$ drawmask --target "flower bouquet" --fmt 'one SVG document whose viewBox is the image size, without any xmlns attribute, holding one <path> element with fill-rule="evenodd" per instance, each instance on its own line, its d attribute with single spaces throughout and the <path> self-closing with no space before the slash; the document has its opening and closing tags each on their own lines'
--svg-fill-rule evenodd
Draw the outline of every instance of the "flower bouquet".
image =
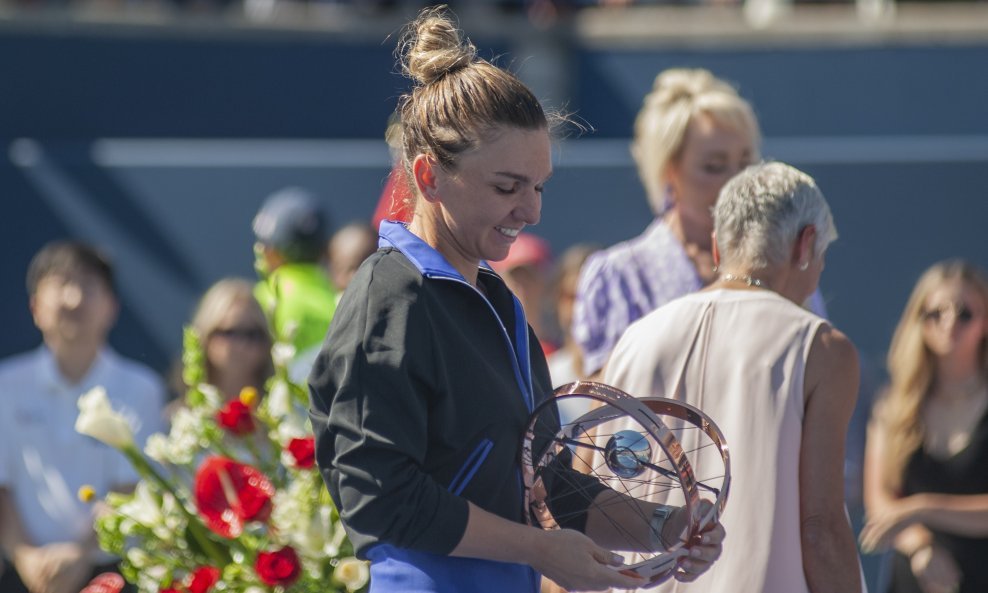
<svg viewBox="0 0 988 593">
<path fill-rule="evenodd" d="M 122 451 L 141 477 L 133 493 L 106 495 L 106 508 L 95 525 L 101 548 L 121 558 L 121 574 L 142 593 L 205 593 L 211 591 L 304 593 L 350 593 L 366 590 L 369 572 L 365 562 L 357 560 L 314 462 L 314 442 L 307 416 L 308 394 L 289 378 L 288 367 L 294 355 L 293 347 L 278 342 L 271 351 L 276 370 L 263 395 L 248 387 L 230 402 L 205 380 L 202 346 L 194 331 L 185 329 L 182 376 L 189 387 L 186 404 L 173 415 L 169 434 L 152 434 L 143 452 L 137 448 L 128 422 L 111 408 L 104 391 L 98 387 L 80 398 L 76 429 Z M 92 498 L 92 491 L 83 488 L 79 496 Z"/>
</svg>

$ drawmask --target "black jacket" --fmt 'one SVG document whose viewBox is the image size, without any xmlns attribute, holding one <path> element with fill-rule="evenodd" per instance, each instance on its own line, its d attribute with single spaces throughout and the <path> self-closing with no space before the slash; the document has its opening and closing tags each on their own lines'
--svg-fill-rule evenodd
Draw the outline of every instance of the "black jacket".
<svg viewBox="0 0 988 593">
<path fill-rule="evenodd" d="M 520 439 L 533 406 L 552 391 L 548 369 L 537 338 L 526 323 L 520 305 L 497 275 L 482 266 L 478 277 L 487 297 L 467 282 L 439 254 L 399 224 L 382 225 L 382 248 L 363 264 L 345 292 L 309 380 L 317 462 L 359 557 L 378 541 L 426 553 L 447 554 L 459 543 L 466 526 L 469 502 L 512 521 L 523 521 L 523 494 L 519 466 Z"/>
</svg>

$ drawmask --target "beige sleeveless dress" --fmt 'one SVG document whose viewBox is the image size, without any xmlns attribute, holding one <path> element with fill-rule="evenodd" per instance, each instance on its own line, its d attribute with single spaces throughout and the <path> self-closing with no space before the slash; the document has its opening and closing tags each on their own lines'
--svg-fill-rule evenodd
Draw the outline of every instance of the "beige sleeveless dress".
<svg viewBox="0 0 988 593">
<path fill-rule="evenodd" d="M 639 397 L 656 396 L 682 399 L 704 411 L 723 431 L 731 454 L 732 485 L 722 522 L 727 533 L 721 558 L 694 583 L 681 584 L 672 580 L 650 591 L 702 593 L 808 593 L 802 565 L 799 505 L 799 457 L 804 409 L 804 374 L 807 357 L 816 332 L 826 322 L 770 290 L 718 290 L 695 292 L 668 304 L 632 325 L 620 340 L 607 364 L 604 382 Z M 693 467 L 698 476 L 704 475 L 704 467 Z"/>
</svg>

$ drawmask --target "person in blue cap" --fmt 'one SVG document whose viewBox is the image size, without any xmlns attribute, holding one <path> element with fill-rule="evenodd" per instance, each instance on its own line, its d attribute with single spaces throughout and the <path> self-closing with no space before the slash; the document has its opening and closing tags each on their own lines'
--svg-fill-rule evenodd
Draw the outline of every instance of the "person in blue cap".
<svg viewBox="0 0 988 593">
<path fill-rule="evenodd" d="M 324 253 L 328 232 L 328 219 L 318 200 L 309 191 L 296 187 L 289 187 L 273 193 L 265 201 L 253 221 L 255 240 L 255 264 L 260 280 L 255 287 L 255 295 L 270 320 L 274 334 L 278 340 L 291 343 L 296 348 L 296 362 L 301 377 L 309 371 L 304 361 L 313 359 L 325 336 L 336 307 L 336 290 L 320 260 Z"/>
</svg>

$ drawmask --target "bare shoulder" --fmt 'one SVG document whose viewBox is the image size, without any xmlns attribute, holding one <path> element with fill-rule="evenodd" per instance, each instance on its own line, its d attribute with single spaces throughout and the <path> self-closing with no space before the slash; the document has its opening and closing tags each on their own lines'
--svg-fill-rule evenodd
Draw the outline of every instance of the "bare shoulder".
<svg viewBox="0 0 988 593">
<path fill-rule="evenodd" d="M 846 394 L 853 401 L 856 397 L 860 372 L 858 352 L 852 341 L 842 332 L 829 324 L 823 324 L 815 334 L 807 359 L 805 383 L 807 397 L 818 391 L 837 392 L 833 395 Z"/>
</svg>

